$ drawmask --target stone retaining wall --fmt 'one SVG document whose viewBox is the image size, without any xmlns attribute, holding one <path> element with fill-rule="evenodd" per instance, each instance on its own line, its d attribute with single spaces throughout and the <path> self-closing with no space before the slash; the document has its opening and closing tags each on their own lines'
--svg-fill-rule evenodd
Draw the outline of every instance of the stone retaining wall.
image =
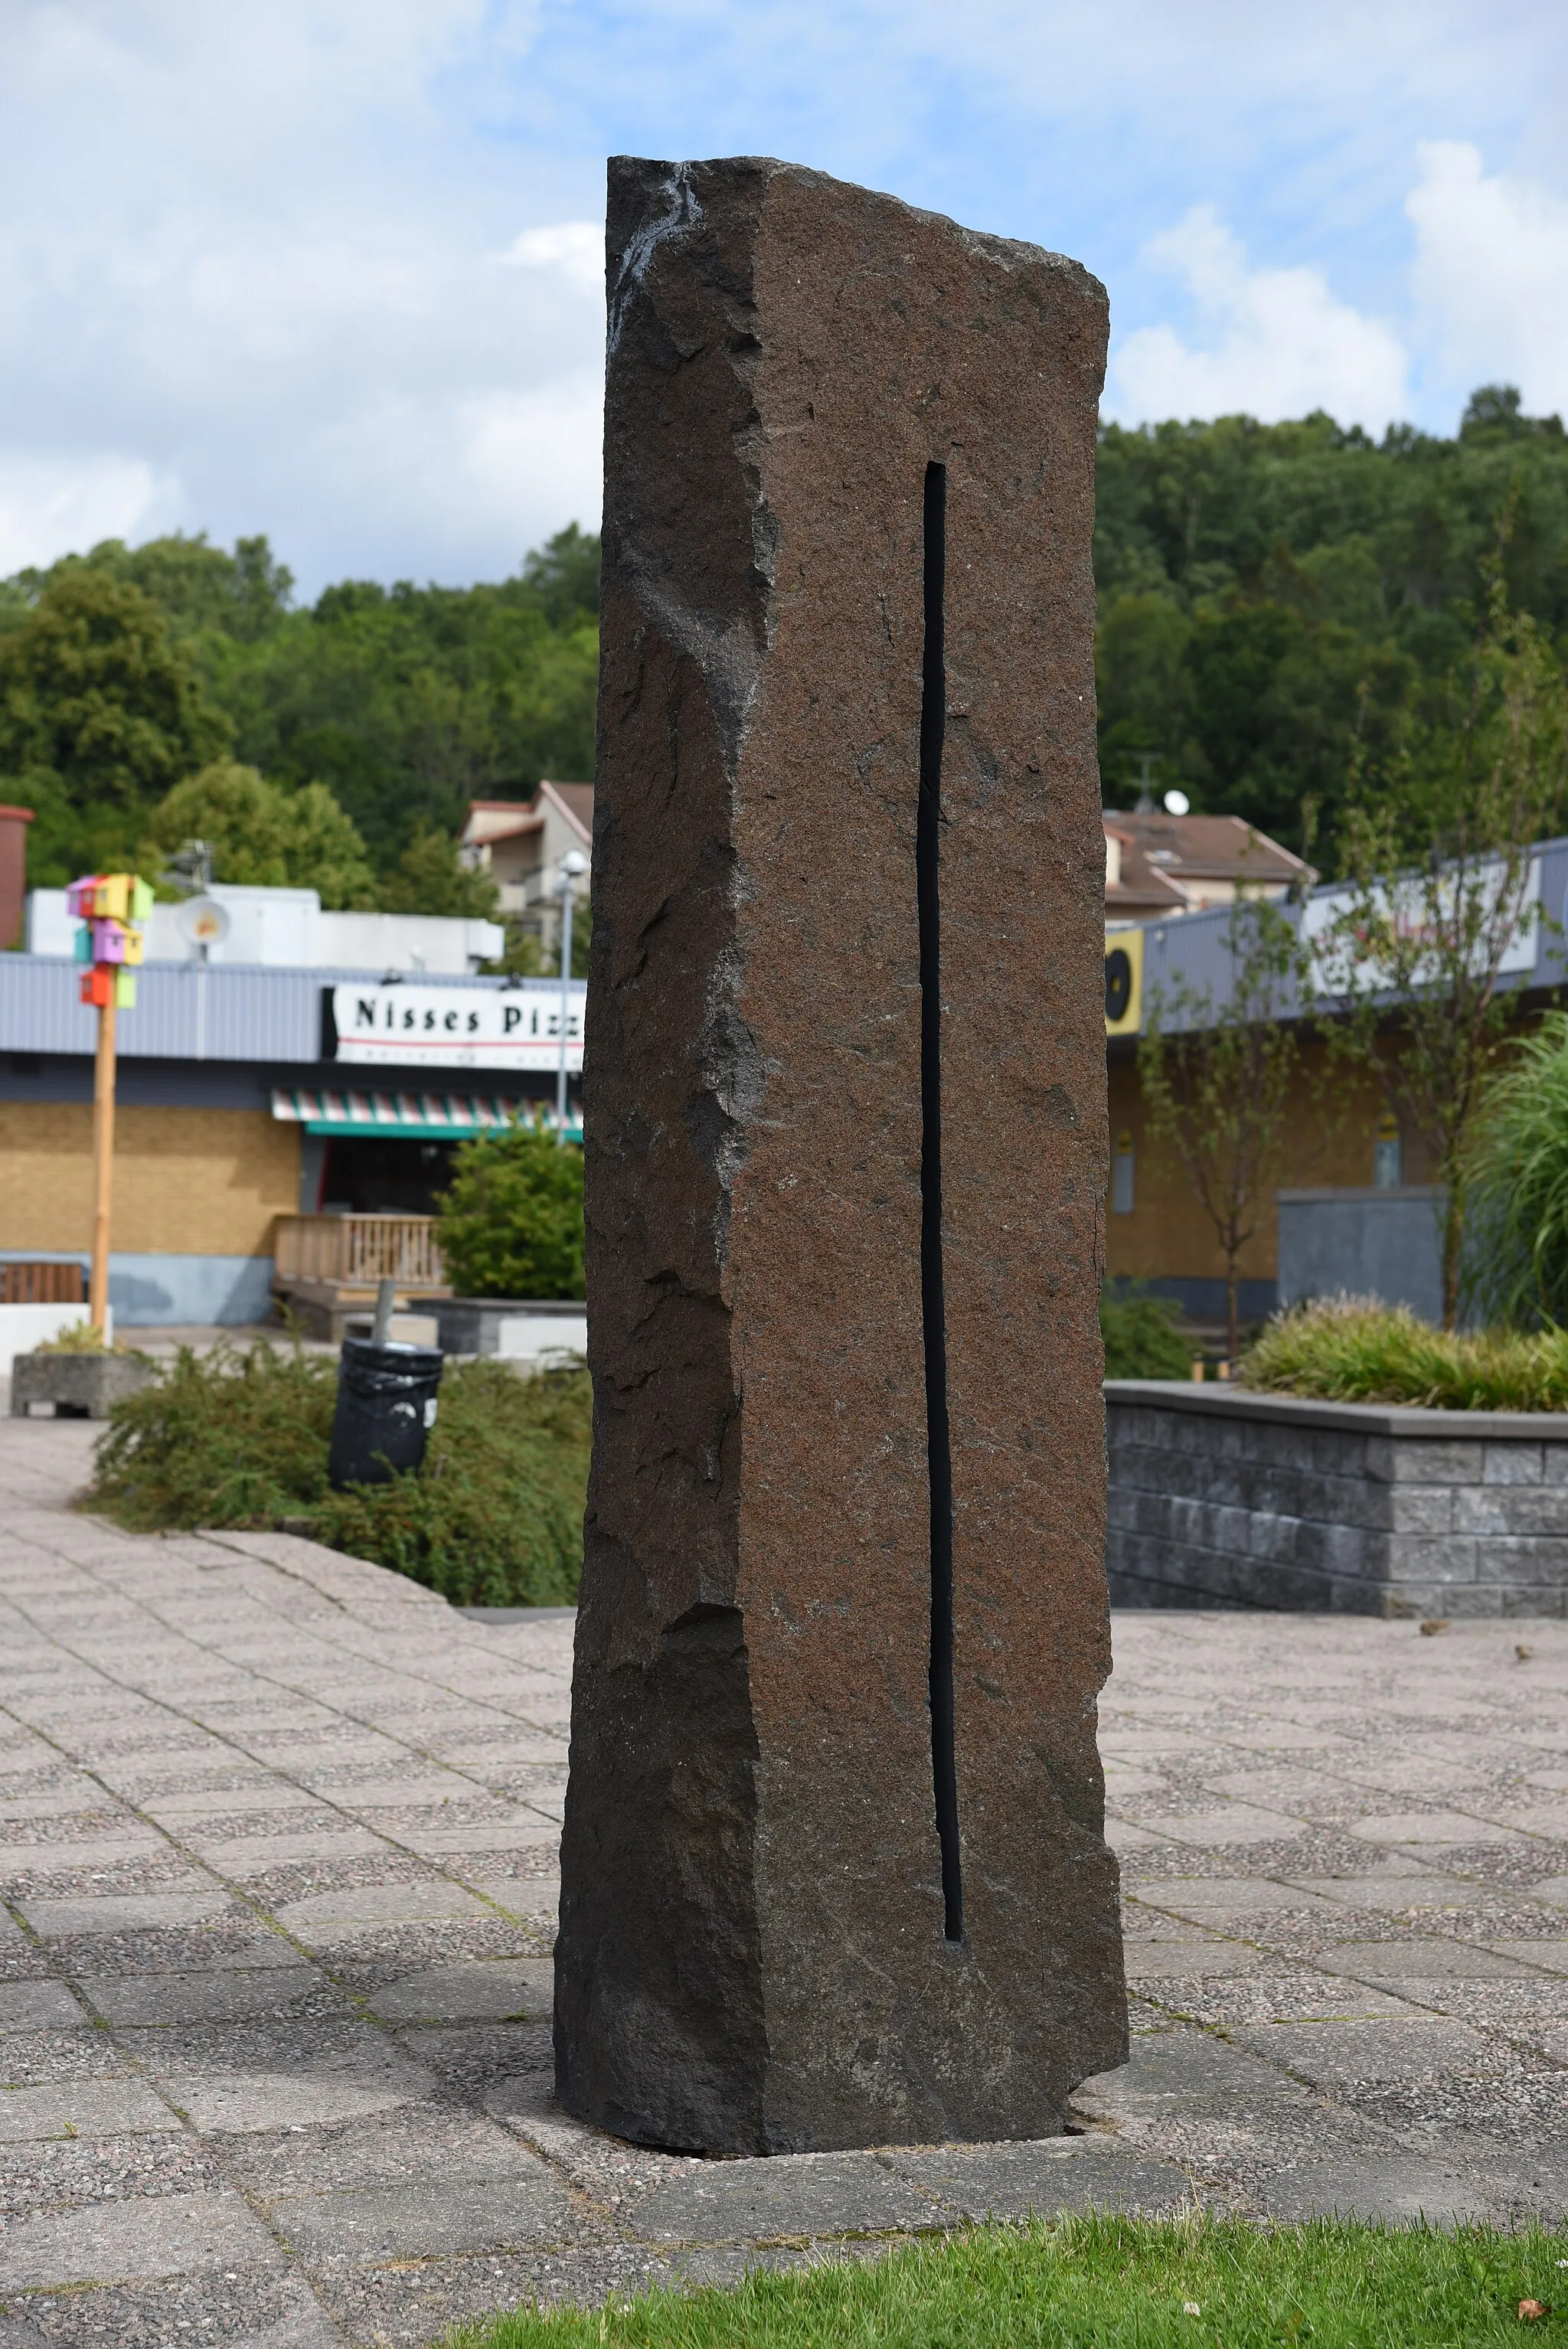
<svg viewBox="0 0 1568 2349">
<path fill-rule="evenodd" d="M 1441 1617 L 1561 1616 L 1568 1611 L 1568 1414 L 1460 1413 L 1320 1402 L 1173 1382 L 1112 1381 L 1105 1384 L 1109 1481 L 1108 1561 L 1113 1605 L 1203 1608 L 1226 1606 Z"/>
</svg>

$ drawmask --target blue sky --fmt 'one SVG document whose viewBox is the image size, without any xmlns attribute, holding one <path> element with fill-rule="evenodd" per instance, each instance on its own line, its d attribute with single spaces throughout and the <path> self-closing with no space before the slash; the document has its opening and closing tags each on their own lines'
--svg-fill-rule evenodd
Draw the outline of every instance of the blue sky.
<svg viewBox="0 0 1568 2349">
<path fill-rule="evenodd" d="M 1470 5 L 1449 0 L 1319 0 L 1314 8 L 1119 0 L 1072 8 L 1019 0 L 7 0 L 0 103 L 0 573 L 110 534 L 268 532 L 308 595 L 341 575 L 460 581 L 505 574 L 550 529 L 596 514 L 603 156 L 776 152 L 1081 258 L 1110 288 L 1114 334 L 1106 410 L 1126 420 L 1245 409 L 1270 418 L 1321 406 L 1377 431 L 1395 418 L 1449 431 L 1476 382 L 1514 380 L 1535 411 L 1568 405 L 1568 10 L 1558 5 Z"/>
</svg>

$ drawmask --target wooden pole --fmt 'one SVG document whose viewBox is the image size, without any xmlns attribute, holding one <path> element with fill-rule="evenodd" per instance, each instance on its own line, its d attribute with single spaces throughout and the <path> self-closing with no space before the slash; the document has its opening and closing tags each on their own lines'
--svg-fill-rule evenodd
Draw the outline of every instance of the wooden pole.
<svg viewBox="0 0 1568 2349">
<path fill-rule="evenodd" d="M 108 1001 L 99 1007 L 95 1074 L 94 1123 L 95 1206 L 88 1317 L 96 1330 L 108 1335 L 108 1268 L 112 1195 L 116 1065 L 116 1001 L 112 990 Z"/>
</svg>

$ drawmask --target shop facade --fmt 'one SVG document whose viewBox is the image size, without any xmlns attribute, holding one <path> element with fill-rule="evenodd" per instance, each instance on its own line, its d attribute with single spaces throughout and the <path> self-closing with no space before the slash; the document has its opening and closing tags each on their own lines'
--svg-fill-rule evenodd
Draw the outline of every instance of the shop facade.
<svg viewBox="0 0 1568 2349">
<path fill-rule="evenodd" d="M 121 1017 L 110 1298 L 118 1327 L 257 1322 L 271 1310 L 279 1218 L 429 1215 L 460 1142 L 521 1115 L 555 1126 L 563 991 L 561 981 L 188 962 L 147 965 L 139 975 L 137 1008 Z M 75 967 L 54 955 L 8 954 L 0 958 L 0 1261 L 87 1261 L 92 1214 L 93 1012 L 79 1002 Z M 583 982 L 566 987 L 567 1138 L 581 1139 Z"/>
</svg>

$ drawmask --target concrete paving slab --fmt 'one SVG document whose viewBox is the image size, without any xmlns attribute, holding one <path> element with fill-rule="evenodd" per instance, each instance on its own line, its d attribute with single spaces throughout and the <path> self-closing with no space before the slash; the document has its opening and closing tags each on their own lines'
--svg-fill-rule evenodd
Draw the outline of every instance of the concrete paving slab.
<svg viewBox="0 0 1568 2349">
<path fill-rule="evenodd" d="M 182 2196 L 150 2198 L 26 2219 L 11 2225 L 0 2240 L 0 2290 L 12 2291 L 201 2272 L 244 2265 L 282 2264 L 284 2255 L 239 2194 L 219 2191 Z"/>
<path fill-rule="evenodd" d="M 1370 2020 L 1336 2018 L 1315 2023 L 1286 2022 L 1235 2030 L 1236 2044 L 1318 2086 L 1344 2087 L 1364 2083 L 1414 2081 L 1518 2070 L 1518 2060 L 1505 2044 L 1449 2018 L 1408 2015 Z"/>
<path fill-rule="evenodd" d="M 231 2076 L 170 2073 L 162 2084 L 170 2100 L 188 2115 L 192 2127 L 206 2135 L 253 2133 L 334 2124 L 392 2109 L 425 2087 L 425 2081 L 399 2081 L 394 2077 L 284 2073 L 251 2073 Z"/>
<path fill-rule="evenodd" d="M 485 1905 L 474 1893 L 445 1878 L 427 1881 L 346 1887 L 282 1903 L 273 1912 L 278 1925 L 311 1946 L 326 1947 L 377 1926 L 475 1918 L 484 1916 Z"/>
<path fill-rule="evenodd" d="M 1262 1952 L 1243 1943 L 1209 1939 L 1158 1936 L 1128 1940 L 1124 1947 L 1128 1981 L 1181 1980 L 1245 1974 L 1265 1962 Z"/>
<path fill-rule="evenodd" d="M 495 2181 L 539 2172 L 538 2154 L 494 2119 L 449 2102 L 410 2101 L 396 2108 L 331 2126 L 295 2127 L 237 2138 L 223 2147 L 229 2174 L 263 2202 L 311 2193 L 341 2194 L 373 2188 L 466 2179 L 471 2182 Z M 547 2174 L 559 2178 L 562 2173 L 553 2166 Z"/>
<path fill-rule="evenodd" d="M 1332 1903 L 1319 1895 L 1285 1882 L 1226 1876 L 1210 1878 L 1141 1878 L 1128 1883 L 1125 1896 L 1146 1912 L 1161 1911 L 1190 1918 L 1201 1923 L 1253 1920 L 1291 1912 L 1326 1917 L 1337 1914 Z"/>
<path fill-rule="evenodd" d="M 1016 2221 L 1099 2209 L 1168 2216 L 1194 2204 L 1192 2185 L 1181 2168 L 1150 2157 L 1111 2137 L 1095 2134 L 1037 2142 L 894 2151 L 883 2156 L 891 2170 L 967 2220 Z"/>
<path fill-rule="evenodd" d="M 1419 1640 L 1412 1626 L 1352 1619 L 1119 1616 L 1104 1744 L 1123 1766 L 1130 1960 L 1139 2023 L 1131 2064 L 1079 2092 L 1089 2134 L 1037 2147 L 924 2147 L 748 2165 L 693 2163 L 597 2136 L 552 2105 L 549 1940 L 559 1891 L 547 1816 L 561 1794 L 571 1661 L 569 1623 L 477 1629 L 390 1575 L 282 1537 L 150 1542 L 68 1514 L 44 1423 L 0 1426 L 0 1493 L 28 1492 L 26 1544 L 0 1534 L 1 1694 L 50 1729 L 0 1735 L 0 1792 L 22 1869 L 41 1856 L 65 1876 L 17 1879 L 36 1937 L 0 1917 L 0 2064 L 32 2197 L 24 2271 L 61 2283 L 78 2261 L 117 2349 L 215 2337 L 248 2349 L 429 2344 L 449 2324 L 532 2296 L 597 2299 L 657 2275 L 734 2277 L 749 2265 L 839 2258 L 983 2210 L 1179 2205 L 1188 2196 L 1260 2213 L 1346 2206 L 1485 2215 L 1568 2209 L 1568 1858 L 1561 1816 L 1568 1711 L 1551 1658 L 1522 1713 L 1515 1639 L 1568 1659 L 1568 1625 L 1506 1626 L 1495 1643 Z M 157 1842 L 82 1773 L 88 1759 L 181 1842 L 242 1868 L 265 1914 L 193 1866 L 160 1882 Z M 82 2220 L 70 2161 L 102 2156 L 122 2186 L 71 2251 L 38 2227 Z M 43 2282 L 11 2302 L 53 2349 L 84 2349 L 67 2329 L 80 2301 Z M 117 2136 L 25 2136 L 73 2107 Z M 68 1866 L 116 1840 L 133 1847 L 99 1884 Z M 283 2250 L 256 2210 L 284 2203 L 307 2253 Z M 1421 1841 L 1385 1839 L 1412 1816 Z M 222 1718 L 245 1752 L 202 1725 Z"/>
<path fill-rule="evenodd" d="M 1305 1876 L 1290 1879 L 1309 1893 L 1357 1908 L 1398 1915 L 1421 1908 L 1469 1905 L 1475 1899 L 1475 1884 L 1413 1861 L 1407 1868 L 1324 1878 Z"/>
<path fill-rule="evenodd" d="M 148 2084 L 135 2077 L 74 2081 L 41 2087 L 0 2089 L 0 2144 L 58 2137 L 111 2137 L 133 2134 L 179 2132 L 181 2124 L 166 2101 Z"/>
<path fill-rule="evenodd" d="M 1501 1955 L 1525 1965 L 1542 1968 L 1568 1976 L 1568 1936 L 1556 1940 L 1534 1939 L 1498 1939 L 1489 1945 Z"/>
<path fill-rule="evenodd" d="M 657 2188 L 623 2220 L 640 2239 L 651 2241 L 761 2241 L 819 2235 L 931 2230 L 944 2224 L 942 2210 L 870 2153 L 792 2156 L 705 2164 Z"/>
<path fill-rule="evenodd" d="M 272 2206 L 272 2219 L 286 2243 L 313 2263 L 437 2257 L 482 2250 L 504 2252 L 578 2242 L 600 2231 L 576 2211 L 563 2184 L 540 2161 L 501 2180 L 433 2179 L 427 2182 L 282 2199 Z"/>
<path fill-rule="evenodd" d="M 431 1968 L 402 1978 L 372 1992 L 368 2002 L 376 2013 L 389 2023 L 435 2023 L 509 2019 L 521 2014 L 548 2021 L 553 2009 L 553 1963 L 548 1960 L 499 1960 L 443 1968 Z"/>
<path fill-rule="evenodd" d="M 1369 2156 L 1361 2151 L 1283 2171 L 1268 2181 L 1265 2204 L 1270 2217 L 1293 2223 L 1323 2218 L 1354 2218 L 1392 2225 L 1454 2226 L 1484 2214 L 1501 2216 L 1497 2154 L 1468 2159 L 1433 2159 L 1390 2147 Z"/>
<path fill-rule="evenodd" d="M 1180 1846 L 1222 1848 L 1265 1843 L 1274 1844 L 1292 1841 L 1303 1832 L 1303 1822 L 1298 1816 L 1253 1803 L 1236 1802 L 1222 1806 L 1156 1817 L 1133 1810 L 1140 1826 Z"/>
<path fill-rule="evenodd" d="M 1493 1845 L 1522 1845 L 1526 1839 L 1516 1830 L 1491 1820 L 1456 1809 L 1434 1809 L 1429 1812 L 1404 1811 L 1369 1816 L 1352 1823 L 1347 1831 L 1369 1843 L 1438 1848 L 1448 1847 L 1478 1847 Z"/>
<path fill-rule="evenodd" d="M 1181 2028 L 1135 2035 L 1128 2064 L 1084 2082 L 1074 2097 L 1074 2105 L 1091 2118 L 1113 2124 L 1126 2118 L 1172 2113 L 1234 2118 L 1259 2106 L 1303 2106 L 1310 2101 L 1308 2092 L 1280 2069 L 1210 2033 Z"/>
<path fill-rule="evenodd" d="M 1432 1981 L 1510 1979 L 1522 1975 L 1523 1969 L 1505 1956 L 1478 1945 L 1417 1935 L 1396 1941 L 1340 1942 L 1322 1951 L 1317 1961 L 1329 1972 L 1344 1971 L 1366 1980 L 1397 1982 L 1418 1978 Z"/>
<path fill-rule="evenodd" d="M 231 1897 L 220 1887 L 198 1891 L 139 1895 L 102 1895 L 22 1900 L 17 1905 L 27 1925 L 43 1939 L 90 1934 L 120 1935 L 134 1930 L 162 1930 L 208 1922 L 229 1908 Z"/>
<path fill-rule="evenodd" d="M 379 1837 L 346 1825 L 315 1832 L 294 1834 L 208 1837 L 191 1832 L 187 1838 L 202 1863 L 220 1876 L 244 1884 L 279 1869 L 314 1862 L 335 1863 L 375 1854 L 387 1848 Z"/>
<path fill-rule="evenodd" d="M 46 2028 L 71 2028 L 83 2024 L 88 2019 L 81 2006 L 66 1984 L 52 1981 L 38 1981 L 0 1983 L 0 2033 Z M 0 2069 L 4 2069 L 4 2055 L 0 2053 Z"/>
<path fill-rule="evenodd" d="M 346 2015 L 353 2011 L 347 1994 L 313 1966 L 298 1965 L 123 1976 L 95 1982 L 91 1994 L 94 2007 L 110 2022 L 129 2026 L 170 2026 L 186 2023 L 280 2017 L 307 2012 L 313 2018 L 332 2013 Z"/>
</svg>

